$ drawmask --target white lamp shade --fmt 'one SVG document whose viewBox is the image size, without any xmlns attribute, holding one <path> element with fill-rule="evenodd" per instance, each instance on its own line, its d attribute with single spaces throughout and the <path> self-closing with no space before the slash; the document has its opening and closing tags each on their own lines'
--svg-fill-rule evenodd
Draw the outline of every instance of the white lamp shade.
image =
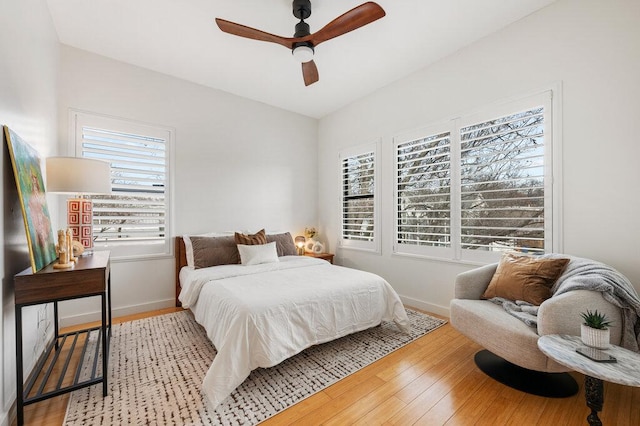
<svg viewBox="0 0 640 426">
<path fill-rule="evenodd" d="M 107 194 L 111 192 L 111 177 L 110 164 L 104 161 L 84 158 L 70 157 L 51 157 L 46 159 L 47 192 L 74 194 Z"/>
</svg>

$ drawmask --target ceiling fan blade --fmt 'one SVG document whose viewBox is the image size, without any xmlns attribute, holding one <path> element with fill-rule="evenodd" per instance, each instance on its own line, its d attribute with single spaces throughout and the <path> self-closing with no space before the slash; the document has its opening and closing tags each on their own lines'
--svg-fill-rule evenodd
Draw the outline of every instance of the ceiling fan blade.
<svg viewBox="0 0 640 426">
<path fill-rule="evenodd" d="M 317 68 L 313 60 L 308 62 L 302 63 L 302 69 L 305 86 L 308 86 L 318 81 L 319 80 L 319 76 Z"/>
<path fill-rule="evenodd" d="M 218 26 L 223 32 L 242 37 L 251 39 L 279 44 L 292 50 L 295 39 L 283 37 L 269 33 L 219 18 L 214 19 Z"/>
<path fill-rule="evenodd" d="M 377 20 L 385 16 L 386 14 L 382 7 L 373 2 L 367 2 L 347 12 L 330 22 L 321 29 L 315 33 L 303 38 L 305 41 L 309 41 L 315 46 L 323 42 L 352 31 Z"/>
</svg>

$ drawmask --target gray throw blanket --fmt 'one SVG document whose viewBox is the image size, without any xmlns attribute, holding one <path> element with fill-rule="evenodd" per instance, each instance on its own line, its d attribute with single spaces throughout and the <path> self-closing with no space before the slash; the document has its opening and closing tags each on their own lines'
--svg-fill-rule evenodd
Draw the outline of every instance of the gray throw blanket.
<svg viewBox="0 0 640 426">
<path fill-rule="evenodd" d="M 566 256 L 555 254 L 550 254 L 543 256 L 552 258 L 567 257 L 571 259 L 564 272 L 552 288 L 552 294 L 556 295 L 575 290 L 588 290 L 601 292 L 605 300 L 622 309 L 622 337 L 621 346 L 639 353 L 640 341 L 640 299 L 634 287 L 626 277 L 614 269 L 602 263 L 587 259 L 570 256 Z"/>
<path fill-rule="evenodd" d="M 540 307 L 527 302 L 519 300 L 513 301 L 499 297 L 495 297 L 488 300 L 491 302 L 502 306 L 505 311 L 515 317 L 522 321 L 527 325 L 531 327 L 537 327 L 537 314 Z"/>
</svg>

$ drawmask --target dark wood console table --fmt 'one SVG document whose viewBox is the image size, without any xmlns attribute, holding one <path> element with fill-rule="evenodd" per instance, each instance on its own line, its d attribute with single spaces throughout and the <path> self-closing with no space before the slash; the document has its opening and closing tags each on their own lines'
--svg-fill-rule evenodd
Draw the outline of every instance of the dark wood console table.
<svg viewBox="0 0 640 426">
<path fill-rule="evenodd" d="M 14 276 L 15 290 L 16 364 L 17 386 L 17 423 L 21 426 L 24 422 L 24 406 L 98 383 L 103 383 L 103 396 L 107 396 L 107 373 L 111 322 L 110 255 L 108 251 L 97 251 L 90 255 L 81 256 L 71 269 L 53 269 L 53 263 L 34 274 L 30 268 Z M 54 339 L 47 346 L 43 355 L 38 362 L 25 384 L 23 375 L 22 307 L 42 304 L 53 303 L 54 311 Z M 59 335 L 58 301 L 98 296 L 101 300 L 101 326 Z M 73 376 L 66 374 L 75 349 L 81 351 L 77 367 Z M 91 332 L 99 334 L 95 349 L 88 350 Z M 64 360 L 60 356 L 66 343 L 68 352 Z M 101 355 L 102 361 L 101 373 L 97 372 L 98 360 Z M 91 359 L 91 365 L 83 366 L 83 359 Z"/>
</svg>

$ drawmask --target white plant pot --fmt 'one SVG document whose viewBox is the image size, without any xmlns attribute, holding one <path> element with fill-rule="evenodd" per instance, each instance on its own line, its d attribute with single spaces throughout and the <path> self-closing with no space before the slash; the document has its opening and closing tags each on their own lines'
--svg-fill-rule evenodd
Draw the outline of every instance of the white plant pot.
<svg viewBox="0 0 640 426">
<path fill-rule="evenodd" d="M 581 324 L 581 339 L 584 344 L 588 346 L 600 349 L 605 349 L 609 348 L 610 344 L 610 329 L 595 329 L 585 325 L 586 324 Z"/>
</svg>

